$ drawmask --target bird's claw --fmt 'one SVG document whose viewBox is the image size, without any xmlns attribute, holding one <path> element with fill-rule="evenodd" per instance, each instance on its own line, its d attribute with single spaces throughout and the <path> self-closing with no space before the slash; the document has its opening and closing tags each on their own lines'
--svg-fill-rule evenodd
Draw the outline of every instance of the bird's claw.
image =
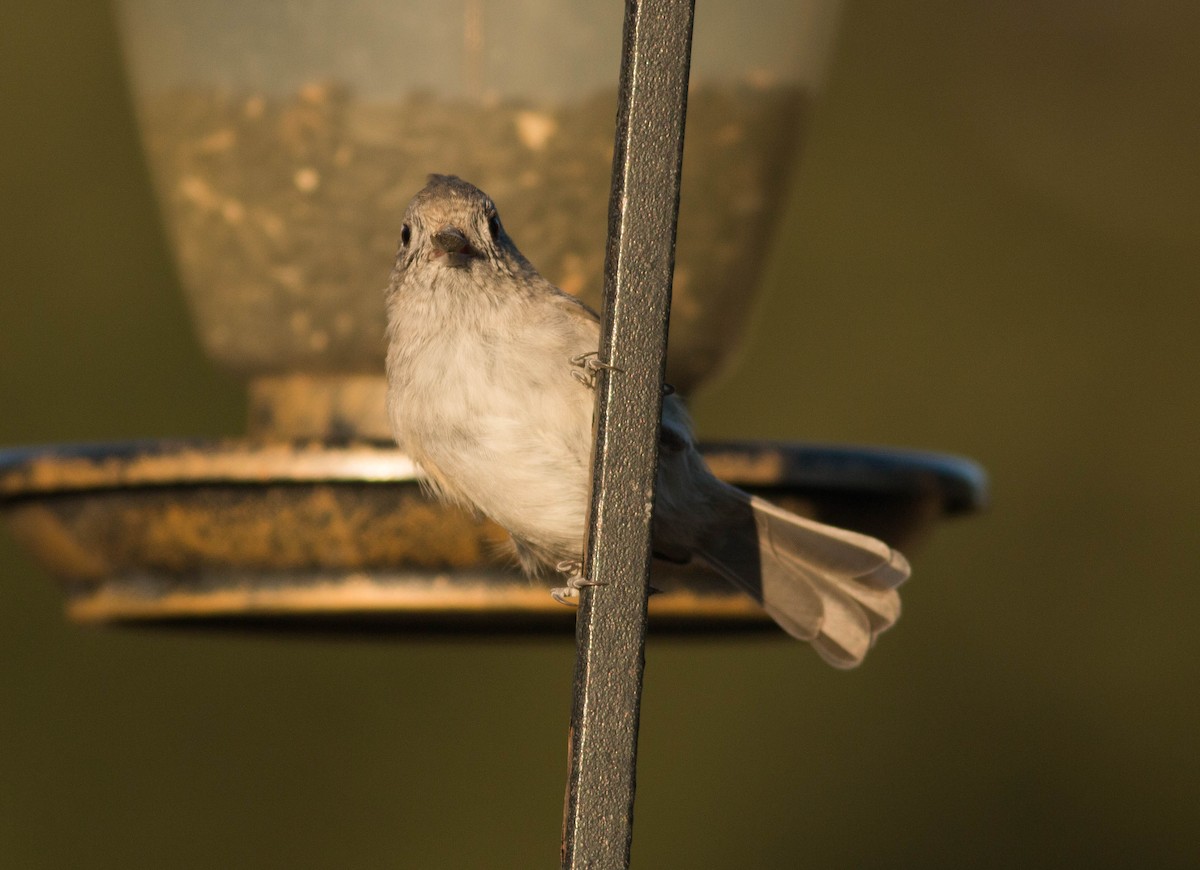
<svg viewBox="0 0 1200 870">
<path fill-rule="evenodd" d="M 579 602 L 579 595 L 578 590 L 567 587 L 555 587 L 550 589 L 550 596 L 558 603 L 567 606 L 578 606 Z"/>
<path fill-rule="evenodd" d="M 556 571 L 569 577 L 582 575 L 582 562 L 578 560 L 569 559 L 558 562 L 555 567 Z"/>
<path fill-rule="evenodd" d="M 551 597 L 560 604 L 571 606 L 578 606 L 579 590 L 583 588 L 601 585 L 605 584 L 585 578 L 582 573 L 582 563 L 577 560 L 563 560 L 556 565 L 556 570 L 560 573 L 566 575 L 566 587 L 555 587 L 550 590 Z"/>
<path fill-rule="evenodd" d="M 596 377 L 599 372 L 604 370 L 621 372 L 622 369 L 599 359 L 598 351 L 592 351 L 570 358 L 570 363 L 576 369 L 571 371 L 572 377 L 587 387 L 594 389 L 596 382 Z"/>
</svg>

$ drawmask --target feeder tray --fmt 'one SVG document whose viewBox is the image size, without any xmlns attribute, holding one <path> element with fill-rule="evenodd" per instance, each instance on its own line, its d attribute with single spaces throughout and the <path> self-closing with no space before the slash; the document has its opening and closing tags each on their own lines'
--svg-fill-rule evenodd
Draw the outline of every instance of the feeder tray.
<svg viewBox="0 0 1200 870">
<path fill-rule="evenodd" d="M 15 537 L 62 585 L 69 617 L 83 623 L 158 623 L 312 630 L 478 632 L 574 630 L 574 611 L 551 600 L 547 582 L 533 583 L 517 572 L 503 550 L 507 535 L 496 525 L 428 498 L 412 461 L 396 447 L 367 443 L 228 442 L 137 442 L 96 445 L 62 445 L 0 451 L 0 504 Z M 938 519 L 977 510 L 985 497 L 984 475 L 966 459 L 918 452 L 756 442 L 709 444 L 701 449 L 718 477 L 798 513 L 877 536 L 907 551 Z M 755 602 L 706 570 L 656 563 L 649 612 L 652 625 L 665 630 L 752 630 L 773 626 Z"/>
</svg>

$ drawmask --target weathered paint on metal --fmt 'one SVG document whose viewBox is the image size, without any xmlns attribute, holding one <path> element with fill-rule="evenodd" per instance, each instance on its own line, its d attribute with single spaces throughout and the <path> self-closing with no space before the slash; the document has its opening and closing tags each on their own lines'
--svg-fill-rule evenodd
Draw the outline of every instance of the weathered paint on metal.
<svg viewBox="0 0 1200 870">
<path fill-rule="evenodd" d="M 674 255 L 693 16 L 693 0 L 630 0 L 626 7 L 605 276 L 605 296 L 599 357 L 613 367 L 601 371 L 597 383 L 596 434 L 589 529 L 584 558 L 584 576 L 602 585 L 583 590 L 577 622 L 577 656 L 570 738 L 570 765 L 563 832 L 562 863 L 567 869 L 628 867 L 631 844 L 650 561 L 650 537 Z"/>
</svg>

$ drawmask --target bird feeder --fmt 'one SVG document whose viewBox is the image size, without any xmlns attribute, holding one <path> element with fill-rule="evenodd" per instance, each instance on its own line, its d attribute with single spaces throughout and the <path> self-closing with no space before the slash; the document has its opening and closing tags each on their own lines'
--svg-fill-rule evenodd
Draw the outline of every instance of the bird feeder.
<svg viewBox="0 0 1200 870">
<path fill-rule="evenodd" d="M 497 555 L 501 529 L 426 498 L 413 463 L 392 444 L 384 412 L 383 296 L 405 204 L 430 172 L 455 172 L 490 192 L 523 251 L 553 283 L 599 307 L 603 278 L 622 25 L 622 4 L 470 0 L 309 0 L 302 2 L 119 0 L 117 10 L 145 152 L 196 332 L 210 360 L 248 384 L 248 433 L 238 440 L 48 446 L 0 451 L 0 501 L 14 534 L 62 584 L 70 617 L 79 621 L 449 631 L 570 630 L 575 617 Z M 685 396 L 724 367 L 741 340 L 831 43 L 837 4 L 828 0 L 774 0 L 749 13 L 730 3 L 702 7 L 695 26 L 671 313 L 668 379 Z M 801 513 L 910 547 L 937 519 L 977 509 L 983 497 L 983 474 L 968 460 L 923 453 L 754 441 L 705 445 L 706 457 L 719 477 Z M 650 606 L 650 622 L 665 629 L 754 630 L 771 625 L 754 603 L 715 578 L 683 568 L 664 567 Z"/>
</svg>

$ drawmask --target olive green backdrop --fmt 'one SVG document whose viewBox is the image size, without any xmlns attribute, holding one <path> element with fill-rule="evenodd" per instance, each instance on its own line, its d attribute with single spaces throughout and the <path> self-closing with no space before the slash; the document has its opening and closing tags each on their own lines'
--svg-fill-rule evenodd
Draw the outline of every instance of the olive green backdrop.
<svg viewBox="0 0 1200 870">
<path fill-rule="evenodd" d="M 994 477 L 991 513 L 941 528 L 917 555 L 904 617 L 859 672 L 837 673 L 790 641 L 649 642 L 634 857 L 637 868 L 934 867 L 1163 867 L 1200 865 L 1200 643 L 1197 639 L 1200 317 L 1199 5 L 1192 3 L 874 3 L 852 4 L 747 348 L 735 370 L 694 404 L 702 434 L 891 444 L 955 451 L 981 459 Z M 0 533 L 0 866 L 19 868 L 539 868 L 557 862 L 573 650 L 569 642 L 341 642 L 79 629 L 64 622 L 53 582 Z M 0 444 L 239 433 L 244 425 L 241 387 L 208 366 L 192 337 L 141 162 L 106 7 L 58 1 L 5 5 L 0 18 Z"/>
</svg>

